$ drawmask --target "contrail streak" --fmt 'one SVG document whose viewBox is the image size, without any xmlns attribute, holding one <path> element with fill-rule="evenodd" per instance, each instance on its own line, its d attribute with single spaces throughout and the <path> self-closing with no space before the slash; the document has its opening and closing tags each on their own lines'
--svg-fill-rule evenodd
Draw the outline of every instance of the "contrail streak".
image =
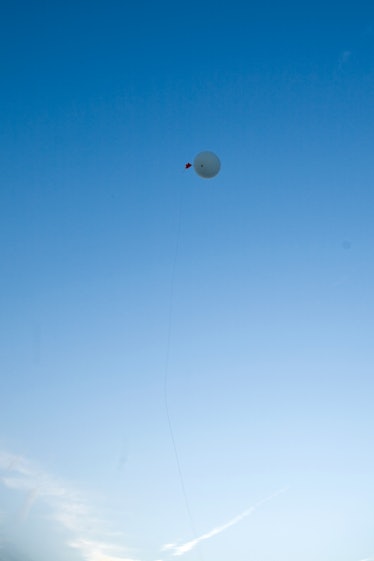
<svg viewBox="0 0 374 561">
<path fill-rule="evenodd" d="M 221 525 L 202 535 L 181 545 L 173 544 L 168 544 L 163 547 L 162 550 L 171 550 L 173 556 L 179 556 L 184 554 L 191 550 L 203 541 L 211 538 L 223 532 L 229 528 L 235 525 L 245 518 L 253 514 L 259 507 L 282 493 L 286 492 L 286 489 L 281 489 L 271 495 L 261 500 L 226 523 Z"/>
</svg>

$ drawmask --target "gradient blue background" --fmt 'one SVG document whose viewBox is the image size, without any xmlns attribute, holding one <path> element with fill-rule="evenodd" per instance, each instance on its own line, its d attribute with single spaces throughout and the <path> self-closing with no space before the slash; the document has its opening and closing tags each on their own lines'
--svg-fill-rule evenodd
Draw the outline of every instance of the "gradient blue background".
<svg viewBox="0 0 374 561">
<path fill-rule="evenodd" d="M 0 202 L 0 374 L 0 561 L 77 561 L 172 560 L 172 550 L 160 551 L 164 543 L 187 542 L 225 523 L 278 490 L 285 489 L 235 525 L 197 545 L 183 557 L 199 561 L 360 561 L 374 557 L 374 348 L 373 169 L 374 121 L 374 8 L 352 3 L 351 9 L 269 3 L 262 7 L 241 2 L 79 2 L 13 2 L 1 7 Z M 203 181 L 183 165 L 202 150 L 212 149 L 221 157 L 222 171 L 213 181 Z M 163 392 L 169 333 L 168 392 L 171 418 L 195 531 L 187 514 L 169 432 Z"/>
</svg>

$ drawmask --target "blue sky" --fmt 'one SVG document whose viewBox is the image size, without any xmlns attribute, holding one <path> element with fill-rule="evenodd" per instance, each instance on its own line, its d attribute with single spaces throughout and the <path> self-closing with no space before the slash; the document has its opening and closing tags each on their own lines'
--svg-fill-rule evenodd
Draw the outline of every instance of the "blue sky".
<svg viewBox="0 0 374 561">
<path fill-rule="evenodd" d="M 373 344 L 374 320 L 373 265 L 374 9 L 358 3 L 340 11 L 269 3 L 265 8 L 244 3 L 161 3 L 78 2 L 14 2 L 1 8 L 0 201 L 0 373 L 0 561 L 171 561 L 182 556 L 187 561 L 360 561 L 374 559 Z M 222 162 L 221 173 L 207 182 L 183 166 L 202 150 L 215 150 Z M 167 369 L 169 410 L 192 521 L 188 516 L 168 425 L 164 396 L 164 377 Z"/>
</svg>

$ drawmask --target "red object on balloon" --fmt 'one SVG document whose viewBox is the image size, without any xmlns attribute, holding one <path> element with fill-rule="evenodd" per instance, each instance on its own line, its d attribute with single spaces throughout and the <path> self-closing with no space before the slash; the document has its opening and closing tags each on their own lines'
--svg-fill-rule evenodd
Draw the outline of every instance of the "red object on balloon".
<svg viewBox="0 0 374 561">
<path fill-rule="evenodd" d="M 188 162 L 188 163 L 185 164 L 185 169 L 187 169 L 193 166 L 192 165 L 192 164 Z"/>
</svg>

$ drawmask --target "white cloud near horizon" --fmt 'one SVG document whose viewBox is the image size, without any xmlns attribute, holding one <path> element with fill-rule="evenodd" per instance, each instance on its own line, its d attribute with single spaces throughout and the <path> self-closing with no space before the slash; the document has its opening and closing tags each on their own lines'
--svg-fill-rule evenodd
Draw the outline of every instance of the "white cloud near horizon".
<svg viewBox="0 0 374 561">
<path fill-rule="evenodd" d="M 26 496 L 19 518 L 20 523 L 26 521 L 35 503 L 39 501 L 49 508 L 51 521 L 56 522 L 71 534 L 70 542 L 66 544 L 71 548 L 78 550 L 85 561 L 137 561 L 128 558 L 122 548 L 110 542 L 109 537 L 122 534 L 103 531 L 102 524 L 78 491 L 67 485 L 59 479 L 51 475 L 34 463 L 24 457 L 0 449 L 0 481 L 6 488 L 16 491 L 24 492 Z M 105 536 L 103 541 L 99 541 L 95 538 L 99 535 Z M 92 540 L 92 532 L 96 537 Z"/>
<path fill-rule="evenodd" d="M 173 556 L 180 556 L 190 551 L 201 542 L 211 538 L 225 531 L 229 528 L 235 525 L 247 517 L 251 515 L 262 505 L 286 491 L 284 488 L 279 490 L 267 497 L 259 501 L 254 505 L 250 507 L 224 524 L 220 525 L 196 538 L 183 544 L 166 544 L 162 547 L 162 551 L 171 551 Z"/>
</svg>

